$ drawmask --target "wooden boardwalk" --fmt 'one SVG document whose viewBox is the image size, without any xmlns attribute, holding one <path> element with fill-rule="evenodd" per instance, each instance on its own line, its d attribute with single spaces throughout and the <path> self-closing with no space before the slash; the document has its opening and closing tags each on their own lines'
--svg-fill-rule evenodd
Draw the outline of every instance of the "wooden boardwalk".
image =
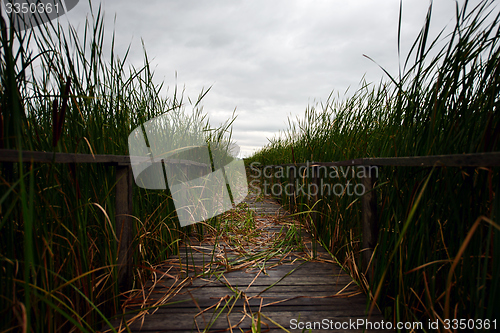
<svg viewBox="0 0 500 333">
<path fill-rule="evenodd" d="M 270 200 L 258 201 L 250 195 L 246 202 L 254 213 L 255 231 L 245 236 L 229 231 L 224 239 L 218 239 L 216 235 L 200 243 L 193 240 L 181 248 L 180 255 L 155 268 L 157 272 L 145 286 L 144 291 L 129 299 L 126 304 L 126 311 L 141 310 L 125 317 L 132 332 L 251 332 L 253 326 L 263 332 L 299 331 L 322 328 L 337 332 L 362 332 L 364 326 L 356 326 L 368 318 L 366 311 L 366 297 L 348 275 L 339 268 L 323 248 L 315 246 L 308 235 L 293 219 L 289 218 L 279 204 Z M 383 321 L 381 313 L 374 313 L 368 320 L 374 324 Z M 120 329 L 125 329 L 125 321 L 113 323 Z"/>
</svg>

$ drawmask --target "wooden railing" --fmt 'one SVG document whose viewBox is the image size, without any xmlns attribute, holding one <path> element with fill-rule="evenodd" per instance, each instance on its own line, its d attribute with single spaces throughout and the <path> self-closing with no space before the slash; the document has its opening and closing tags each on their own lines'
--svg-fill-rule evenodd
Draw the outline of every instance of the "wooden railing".
<svg viewBox="0 0 500 333">
<path fill-rule="evenodd" d="M 134 238 L 133 229 L 133 204 L 132 200 L 133 196 L 133 186 L 134 182 L 132 172 L 131 158 L 129 156 L 119 155 L 81 154 L 25 151 L 22 151 L 21 156 L 19 150 L 0 149 L 0 163 L 14 163 L 18 162 L 33 163 L 83 164 L 89 163 L 105 165 L 116 169 L 115 206 L 115 233 L 119 239 L 118 248 L 118 258 L 117 263 L 119 267 L 118 280 L 121 290 L 129 290 L 132 284 L 132 259 L 133 253 L 132 246 L 132 242 Z M 205 164 L 184 160 L 169 160 L 169 163 L 182 165 L 187 170 L 187 166 L 191 165 L 206 167 Z M 162 159 L 152 159 L 148 157 L 134 157 L 133 158 L 134 163 L 139 163 L 145 161 L 154 162 L 158 162 Z"/>
<path fill-rule="evenodd" d="M 315 184 L 319 190 L 320 186 L 320 167 L 356 166 L 365 168 L 365 176 L 362 183 L 365 189 L 362 199 L 362 256 L 363 268 L 367 273 L 367 278 L 371 281 L 373 274 L 373 264 L 370 270 L 368 266 L 372 257 L 374 249 L 377 243 L 379 231 L 377 208 L 377 193 L 374 187 L 375 179 L 370 171 L 371 167 L 389 166 L 410 167 L 496 167 L 500 166 L 500 152 L 463 154 L 407 157 L 379 158 L 363 158 L 333 162 L 324 162 L 292 163 L 286 164 L 261 166 L 263 174 L 268 170 L 267 174 L 274 175 L 277 168 L 311 168 L 311 173 L 310 182 Z M 290 173 L 289 184 L 293 194 L 289 197 L 291 210 L 294 209 L 296 193 L 295 184 L 294 173 Z M 317 191 L 312 203 L 316 203 L 319 199 Z M 311 219 L 316 220 L 316 215 L 313 211 Z M 271 179 L 272 185 L 277 180 Z"/>
<path fill-rule="evenodd" d="M 119 240 L 118 250 L 119 282 L 122 289 L 126 290 L 132 284 L 132 267 L 131 267 L 133 231 L 132 209 L 133 179 L 131 161 L 130 156 L 118 155 L 80 154 L 23 151 L 20 157 L 19 151 L 15 150 L 0 149 L 0 162 L 9 163 L 23 162 L 34 163 L 50 163 L 73 164 L 89 163 L 100 164 L 116 168 L 115 231 Z M 328 167 L 339 166 L 359 166 L 368 169 L 374 166 L 387 166 L 438 167 L 500 167 L 500 152 L 486 153 L 446 155 L 415 157 L 375 158 L 366 158 L 347 160 L 336 162 L 318 162 L 272 165 L 263 166 L 264 169 L 273 169 L 279 167 L 309 167 L 318 170 L 322 166 Z M 366 172 L 367 177 L 362 178 L 365 191 L 362 197 L 362 226 L 363 237 L 362 244 L 363 262 L 366 269 L 371 258 L 378 239 L 379 230 L 377 216 L 377 194 L 373 186 L 375 181 L 370 172 Z M 319 187 L 319 171 L 313 172 L 314 177 L 310 180 Z M 179 160 L 172 163 L 189 165 L 199 163 L 188 161 Z M 134 161 L 151 160 L 146 157 L 134 157 Z M 290 202 L 293 206 L 296 188 L 292 186 L 293 195 Z M 319 198 L 317 193 L 314 199 L 317 203 Z M 371 278 L 370 271 L 367 276 Z M 292 178 L 290 183 L 294 183 Z"/>
<path fill-rule="evenodd" d="M 115 155 L 102 155 L 42 152 L 28 151 L 22 151 L 21 157 L 19 150 L 12 150 L 2 149 L 0 152 L 0 162 L 8 162 L 13 163 L 17 162 L 38 163 L 78 164 L 89 163 L 100 164 L 116 168 L 116 186 L 115 190 L 116 194 L 115 203 L 115 232 L 119 240 L 118 247 L 118 258 L 117 263 L 119 267 L 118 282 L 121 290 L 126 290 L 130 288 L 132 283 L 132 270 L 131 266 L 133 233 L 132 222 L 132 199 L 133 179 L 129 156 Z"/>
</svg>

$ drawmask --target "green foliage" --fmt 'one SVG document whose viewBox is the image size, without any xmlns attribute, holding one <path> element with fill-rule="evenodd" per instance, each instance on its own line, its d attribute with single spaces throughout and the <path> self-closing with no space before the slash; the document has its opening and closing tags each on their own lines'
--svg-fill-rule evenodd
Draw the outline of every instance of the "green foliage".
<svg viewBox="0 0 500 333">
<path fill-rule="evenodd" d="M 431 40 L 428 30 L 431 21 L 432 5 L 429 10 L 425 24 L 404 62 L 403 69 L 397 78 L 389 75 L 389 82 L 376 85 L 363 83 L 353 96 L 340 100 L 331 94 L 326 103 L 307 107 L 304 118 L 289 121 L 289 129 L 245 162 L 259 162 L 264 165 L 311 161 L 326 162 L 367 157 L 396 157 L 487 152 L 498 151 L 500 146 L 500 23 L 498 11 L 493 1 L 483 1 L 474 9 L 466 2 L 462 8 L 457 8 L 455 26 L 449 35 Z M 500 297 L 498 282 L 500 258 L 498 219 L 500 204 L 498 167 L 466 168 L 438 168 L 431 174 L 431 168 L 413 167 L 382 167 L 377 180 L 380 233 L 374 259 L 376 263 L 373 288 L 382 287 L 381 297 L 376 300 L 389 319 L 409 321 L 444 318 L 494 318 Z M 339 195 L 323 196 L 314 209 L 320 212 L 316 222 L 317 234 L 338 258 L 354 271 L 360 271 L 361 205 L 358 196 Z M 308 211 L 314 202 L 304 196 L 298 196 L 298 210 Z M 336 182 L 359 181 L 347 177 L 331 181 Z M 416 207 L 416 200 L 421 192 L 420 204 Z M 280 180 L 285 183 L 290 180 L 284 177 Z M 353 263 L 353 252 L 358 259 Z"/>
<path fill-rule="evenodd" d="M 115 211 L 115 168 L 101 165 L 0 163 L 0 332 L 14 328 L 37 332 L 66 331 L 93 331 L 101 328 L 120 306 L 117 278 L 117 236 L 114 231 Z M 207 134 L 207 141 L 212 144 L 229 143 L 231 120 L 217 128 L 210 128 L 199 102 L 208 91 L 202 91 L 197 102 L 192 105 L 193 112 L 187 112 L 183 94 L 175 89 L 171 98 L 161 95 L 162 84 L 155 84 L 149 61 L 145 52 L 142 68 L 126 67 L 127 53 L 121 59 L 113 52 L 114 34 L 112 38 L 109 59 L 105 58 L 103 12 L 99 8 L 91 13 L 81 33 L 71 26 L 64 28 L 51 22 L 21 33 L 14 32 L 1 18 L 1 59 L 0 64 L 1 86 L 0 148 L 55 152 L 128 155 L 128 135 L 135 128 L 150 119 L 168 112 L 176 128 L 188 127 L 193 123 L 201 124 Z M 134 188 L 134 265 L 136 280 L 148 276 L 148 268 L 175 252 L 180 233 L 172 199 L 168 191 L 151 191 Z"/>
</svg>

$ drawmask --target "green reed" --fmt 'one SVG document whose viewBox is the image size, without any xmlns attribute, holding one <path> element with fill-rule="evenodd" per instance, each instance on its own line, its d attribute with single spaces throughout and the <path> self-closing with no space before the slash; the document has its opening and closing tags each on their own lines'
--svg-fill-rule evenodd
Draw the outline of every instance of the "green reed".
<svg viewBox="0 0 500 333">
<path fill-rule="evenodd" d="M 0 163 L 0 331 L 12 329 L 27 331 L 95 331 L 107 325 L 107 319 L 119 311 L 121 301 L 117 281 L 117 236 L 114 229 L 115 213 L 115 168 L 94 164 L 60 164 Z M 133 129 L 150 119 L 168 112 L 178 128 L 188 128 L 193 124 L 200 124 L 207 132 L 207 143 L 229 142 L 231 121 L 212 129 L 199 103 L 209 90 L 202 91 L 196 103 L 185 101 L 183 93 L 175 89 L 171 98 L 161 94 L 162 84 L 155 83 L 149 60 L 144 51 L 144 64 L 139 69 L 126 65 L 128 52 L 120 58 L 114 51 L 114 34 L 111 40 L 111 50 L 106 49 L 102 11 L 100 7 L 92 11 L 81 33 L 71 26 L 66 28 L 52 22 L 21 33 L 13 31 L 5 21 L 1 19 L 1 87 L 0 148 L 54 152 L 128 155 L 128 136 Z M 135 187 L 134 192 L 134 272 L 136 280 L 147 277 L 149 268 L 177 251 L 177 242 L 185 231 L 179 228 L 171 195 L 168 191 L 151 191 Z M 184 110 L 191 105 L 192 112 Z"/>
<path fill-rule="evenodd" d="M 366 157 L 392 157 L 489 152 L 499 150 L 500 124 L 500 23 L 498 11 L 493 1 L 484 1 L 472 9 L 467 0 L 461 8 L 457 5 L 455 25 L 449 35 L 429 36 L 432 12 L 430 7 L 423 27 L 402 65 L 401 73 L 395 77 L 385 72 L 389 79 L 377 85 L 365 83 L 351 96 L 341 100 L 332 93 L 324 104 L 308 106 L 303 117 L 289 122 L 288 131 L 270 141 L 268 145 L 249 159 L 247 163 L 275 164 L 312 161 L 336 161 Z M 498 214 L 500 207 L 498 167 L 461 168 L 381 167 L 376 184 L 378 196 L 379 239 L 374 258 L 375 264 L 374 282 L 365 288 L 390 320 L 433 321 L 447 318 L 496 319 L 500 298 L 500 291 L 497 279 L 500 273 L 500 236 Z M 339 260 L 354 272 L 360 272 L 361 206 L 359 197 L 345 194 L 321 196 L 315 208 L 319 213 L 315 223 L 318 236 Z M 299 211 L 309 211 L 314 203 L 309 197 L 302 196 L 297 199 Z M 331 183 L 361 182 L 355 177 L 330 178 Z M 290 180 L 284 177 L 280 180 L 285 183 Z"/>
</svg>

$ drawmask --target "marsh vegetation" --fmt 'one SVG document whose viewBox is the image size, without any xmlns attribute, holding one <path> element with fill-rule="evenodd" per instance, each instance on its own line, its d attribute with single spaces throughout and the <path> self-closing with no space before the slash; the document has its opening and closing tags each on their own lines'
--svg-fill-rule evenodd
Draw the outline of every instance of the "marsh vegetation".
<svg viewBox="0 0 500 333">
<path fill-rule="evenodd" d="M 360 200 L 354 196 L 323 196 L 314 207 L 305 197 L 298 197 L 298 214 L 312 229 L 317 238 L 354 277 L 390 321 L 439 320 L 446 318 L 494 319 L 500 304 L 500 230 L 498 219 L 500 204 L 498 167 L 462 168 L 383 167 L 377 181 L 380 233 L 374 259 L 376 263 L 373 284 L 368 284 L 360 267 Z M 456 11 L 456 23 L 450 34 L 431 38 L 429 31 L 432 10 L 406 58 L 401 59 L 401 72 L 378 84 L 364 83 L 352 96 L 341 99 L 332 93 L 324 103 L 308 106 L 303 117 L 289 122 L 289 129 L 249 159 L 262 165 L 314 161 L 336 161 L 362 157 L 421 156 L 499 151 L 500 130 L 500 18 L 494 1 L 484 1 L 473 9 L 466 3 Z M 19 329 L 40 332 L 61 330 L 96 331 L 121 309 L 121 296 L 117 283 L 117 238 L 114 232 L 114 169 L 101 165 L 0 163 L 0 330 Z M 128 134 L 143 122 L 168 112 L 185 125 L 192 121 L 203 124 L 209 143 L 229 143 L 232 119 L 216 128 L 211 127 L 200 103 L 208 90 L 202 91 L 196 101 L 191 101 L 175 88 L 168 98 L 162 94 L 162 84 L 156 84 L 146 52 L 143 67 L 137 68 L 127 66 L 127 55 L 114 54 L 114 36 L 107 51 L 101 8 L 93 9 L 82 32 L 51 23 L 17 34 L 2 19 L 0 75 L 1 123 L 0 148 L 54 152 L 126 155 Z M 245 209 L 183 229 L 179 227 L 172 198 L 168 191 L 154 191 L 135 188 L 134 193 L 134 273 L 137 289 L 158 263 L 175 255 L 181 239 L 194 232 L 202 238 L 206 230 L 225 231 L 226 236 L 241 243 L 241 251 L 247 251 L 246 242 L 254 241 L 256 225 Z M 300 241 L 299 233 L 292 230 L 289 236 L 262 252 L 246 253 L 246 260 L 257 262 L 277 249 L 286 249 Z M 312 210 L 317 212 L 315 224 L 311 223 Z"/>
<path fill-rule="evenodd" d="M 231 119 L 217 127 L 211 125 L 200 104 L 209 89 L 202 91 L 197 100 L 191 100 L 175 87 L 168 98 L 156 81 L 145 51 L 143 67 L 127 66 L 127 54 L 116 54 L 114 50 L 114 35 L 106 41 L 102 9 L 93 7 L 82 32 L 71 26 L 65 27 L 54 21 L 19 33 L 9 28 L 9 23 L 2 19 L 0 72 L 1 76 L 1 99 L 0 148 L 22 150 L 70 153 L 127 155 L 129 133 L 148 120 L 168 112 L 178 128 L 195 123 L 203 128 L 207 144 L 227 145 L 230 140 Z M 120 309 L 121 297 L 117 282 L 117 245 L 119 236 L 115 232 L 115 169 L 99 164 L 0 163 L 0 330 L 19 329 L 23 331 L 93 331 L 100 328 Z M 177 252 L 177 242 L 194 227 L 180 229 L 171 195 L 168 191 L 155 191 L 136 188 L 134 192 L 134 255 L 132 263 L 136 285 L 148 275 L 153 265 Z M 203 226 L 198 224 L 197 228 L 202 234 Z"/>
<path fill-rule="evenodd" d="M 498 220 L 500 205 L 498 167 L 459 168 L 455 167 L 382 167 L 375 184 L 378 194 L 379 239 L 373 259 L 376 263 L 373 284 L 368 283 L 361 268 L 361 201 L 358 196 L 340 195 L 325 195 L 314 205 L 304 194 L 298 197 L 298 211 L 307 218 L 312 210 L 319 212 L 315 223 L 316 235 L 354 275 L 372 299 L 391 321 L 440 320 L 447 318 L 496 319 L 500 299 L 498 279 L 500 272 L 500 224 Z M 474 8 L 466 0 L 462 8 L 457 6 L 455 24 L 450 34 L 442 34 L 434 38 L 429 34 L 432 12 L 430 8 L 424 25 L 406 58 L 401 59 L 400 72 L 396 76 L 386 72 L 386 80 L 378 84 L 364 83 L 352 96 L 341 99 L 332 93 L 325 103 L 308 106 L 303 117 L 289 120 L 289 128 L 246 161 L 270 165 L 293 163 L 340 161 L 368 157 L 397 157 L 492 152 L 499 151 L 500 129 L 500 25 L 498 9 L 494 1 L 484 1 Z M 285 183 L 291 179 L 284 177 L 280 180 Z M 357 181 L 348 177 L 344 182 Z"/>
</svg>

